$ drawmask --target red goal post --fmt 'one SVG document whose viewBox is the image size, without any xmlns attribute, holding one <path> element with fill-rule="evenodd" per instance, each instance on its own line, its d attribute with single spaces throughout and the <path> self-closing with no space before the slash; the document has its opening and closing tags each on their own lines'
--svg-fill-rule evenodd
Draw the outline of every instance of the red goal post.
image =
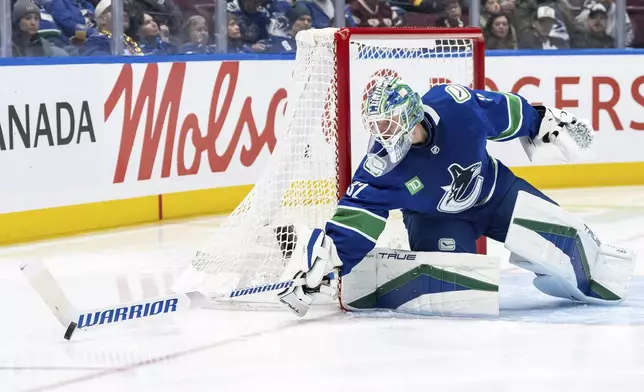
<svg viewBox="0 0 644 392">
<path fill-rule="evenodd" d="M 337 29 L 334 34 L 334 39 L 336 59 L 337 115 L 338 179 L 339 199 L 343 195 L 351 182 L 352 174 L 352 152 L 351 113 L 360 109 L 351 106 L 351 82 L 352 78 L 351 43 L 357 41 L 361 38 L 374 38 L 380 41 L 391 41 L 393 47 L 398 42 L 403 42 L 407 45 L 415 40 L 426 42 L 431 41 L 438 43 L 437 48 L 456 52 L 457 57 L 463 55 L 458 49 L 462 46 L 468 48 L 471 52 L 469 56 L 459 57 L 471 61 L 471 72 L 467 76 L 471 78 L 468 84 L 473 89 L 485 89 L 485 47 L 483 35 L 480 28 L 468 27 L 466 28 L 345 28 Z M 483 254 L 487 253 L 487 240 L 482 236 L 477 242 L 477 252 Z M 431 80 L 441 83 L 450 82 L 449 78 L 444 77 L 439 74 L 431 77 L 428 89 L 432 84 Z M 411 50 L 418 51 L 418 47 Z M 405 57 L 402 53 L 398 57 Z"/>
</svg>

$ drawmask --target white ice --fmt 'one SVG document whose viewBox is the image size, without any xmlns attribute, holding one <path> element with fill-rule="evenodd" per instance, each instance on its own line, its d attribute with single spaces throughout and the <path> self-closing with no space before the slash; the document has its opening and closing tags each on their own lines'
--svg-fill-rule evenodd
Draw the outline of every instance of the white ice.
<svg viewBox="0 0 644 392">
<path fill-rule="evenodd" d="M 447 319 L 435 317 L 405 317 L 383 312 L 366 315 L 344 314 L 333 306 L 320 306 L 304 319 L 298 319 L 285 310 L 253 311 L 200 310 L 91 331 L 78 331 L 71 342 L 63 340 L 64 330 L 26 282 L 19 269 L 20 260 L 38 258 L 48 266 L 70 298 L 80 306 L 94 307 L 166 292 L 172 273 L 176 272 L 208 238 L 218 218 L 203 218 L 140 227 L 0 249 L 0 391 L 216 391 L 413 391 L 584 391 L 644 391 L 644 266 L 638 264 L 629 299 L 620 307 L 584 306 L 550 298 L 532 288 L 530 275 L 504 262 L 501 287 L 502 309 L 499 319 Z M 565 207 L 583 216 L 604 241 L 644 252 L 644 187 L 562 190 L 547 192 Z M 508 258 L 501 245 L 491 242 L 489 253 Z"/>
</svg>

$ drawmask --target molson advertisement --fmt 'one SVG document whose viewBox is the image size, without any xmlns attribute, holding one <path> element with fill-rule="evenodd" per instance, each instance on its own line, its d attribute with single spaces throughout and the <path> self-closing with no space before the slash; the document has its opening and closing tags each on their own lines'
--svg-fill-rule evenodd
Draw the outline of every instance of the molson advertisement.
<svg viewBox="0 0 644 392">
<path fill-rule="evenodd" d="M 270 159 L 285 123 L 294 62 L 290 60 L 252 61 L 211 61 L 117 64 L 0 66 L 4 94 L 0 95 L 0 162 L 3 190 L 0 194 L 0 226 L 15 228 L 0 230 L 0 243 L 88 229 L 208 212 L 229 212 L 246 194 Z M 489 56 L 486 60 L 486 89 L 521 93 L 531 102 L 560 107 L 589 120 L 596 132 L 596 145 L 590 156 L 572 165 L 556 161 L 529 162 L 518 142 L 490 143 L 489 152 L 540 187 L 644 184 L 644 76 L 638 54 L 545 56 Z M 351 64 L 351 96 L 352 152 L 354 166 L 367 148 L 368 135 L 362 128 L 359 115 L 361 99 L 373 75 L 396 72 L 421 93 L 436 83 L 450 82 L 470 84 L 473 66 L 469 58 L 409 60 L 395 58 L 374 60 L 355 59 Z M 89 219 L 67 228 L 58 215 L 51 215 L 51 209 L 84 205 L 83 214 L 69 210 L 65 216 L 89 217 L 93 214 L 135 216 L 127 219 L 113 218 L 102 226 Z M 40 224 L 39 230 L 25 226 L 30 222 L 52 222 Z M 42 89 L 41 80 L 47 80 L 47 89 Z M 92 206 L 98 202 L 102 207 L 97 211 Z M 25 232 L 16 234 L 21 223 Z M 29 219 L 19 213 L 30 211 Z M 219 189 L 218 194 L 202 193 Z M 129 200 L 140 201 L 135 207 Z"/>
</svg>

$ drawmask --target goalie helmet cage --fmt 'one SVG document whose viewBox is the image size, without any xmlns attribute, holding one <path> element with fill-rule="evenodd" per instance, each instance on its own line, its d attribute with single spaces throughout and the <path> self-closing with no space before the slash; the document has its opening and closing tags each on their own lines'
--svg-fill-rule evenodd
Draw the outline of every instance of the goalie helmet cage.
<svg viewBox="0 0 644 392">
<path fill-rule="evenodd" d="M 269 291 L 271 283 L 291 279 L 296 268 L 289 260 L 295 245 L 297 227 L 322 227 L 333 215 L 339 199 L 349 188 L 353 170 L 366 152 L 370 136 L 362 127 L 360 112 L 364 96 L 377 78 L 387 75 L 397 74 L 416 91 L 425 91 L 433 85 L 452 82 L 484 89 L 484 37 L 478 28 L 327 28 L 302 31 L 296 35 L 297 51 L 284 121 L 276 127 L 277 144 L 267 166 L 251 191 L 242 202 L 218 228 L 205 249 L 199 250 L 191 265 L 177 282 L 183 290 L 198 288 L 211 294 L 222 293 L 245 294 L 240 288 L 256 287 L 255 292 Z M 407 236 L 400 214 L 392 213 L 377 246 L 408 248 Z M 485 253 L 485 239 L 478 241 L 478 253 Z M 243 295 L 244 299 L 255 302 L 258 296 Z M 360 190 L 359 186 L 351 190 L 357 194 Z"/>
</svg>

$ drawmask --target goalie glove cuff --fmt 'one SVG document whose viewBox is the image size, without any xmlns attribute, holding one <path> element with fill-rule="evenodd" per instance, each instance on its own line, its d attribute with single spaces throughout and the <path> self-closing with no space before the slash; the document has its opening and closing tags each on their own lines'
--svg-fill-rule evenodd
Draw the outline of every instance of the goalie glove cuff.
<svg viewBox="0 0 644 392">
<path fill-rule="evenodd" d="M 532 105 L 534 109 L 538 112 L 539 115 L 542 121 L 545 116 L 547 108 L 545 106 L 537 105 Z"/>
<path fill-rule="evenodd" d="M 317 288 L 322 282 L 324 277 L 342 265 L 335 246 L 332 239 L 325 234 L 324 230 L 318 229 L 309 230 L 308 240 L 303 250 L 304 254 L 303 259 L 302 271 L 305 271 L 306 286 L 310 288 Z"/>
</svg>

